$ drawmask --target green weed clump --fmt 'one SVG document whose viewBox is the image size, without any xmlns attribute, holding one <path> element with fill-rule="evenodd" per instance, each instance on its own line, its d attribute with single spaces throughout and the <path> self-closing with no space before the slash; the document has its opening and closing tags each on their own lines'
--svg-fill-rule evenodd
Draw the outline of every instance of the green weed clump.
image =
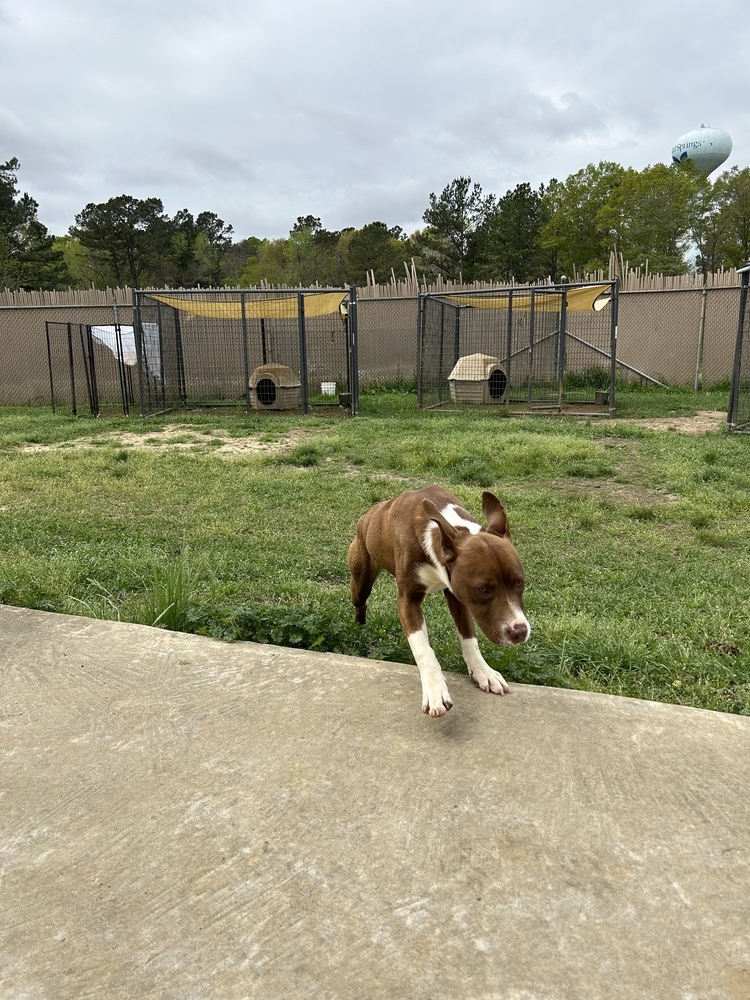
<svg viewBox="0 0 750 1000">
<path fill-rule="evenodd" d="M 192 632 L 224 639 L 251 641 L 275 645 L 360 656 L 399 662 L 409 655 L 408 646 L 399 630 L 366 629 L 354 624 L 349 614 L 345 619 L 341 615 L 323 611 L 311 612 L 298 607 L 281 605 L 210 605 L 197 609 L 192 609 L 188 617 Z"/>
</svg>

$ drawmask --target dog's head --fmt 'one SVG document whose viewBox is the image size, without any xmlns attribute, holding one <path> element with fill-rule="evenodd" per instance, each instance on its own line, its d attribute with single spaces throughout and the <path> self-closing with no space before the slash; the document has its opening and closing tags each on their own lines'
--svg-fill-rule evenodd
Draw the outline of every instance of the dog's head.
<svg viewBox="0 0 750 1000">
<path fill-rule="evenodd" d="M 443 558 L 450 581 L 450 589 L 471 613 L 484 634 L 495 644 L 507 646 L 525 642 L 530 634 L 530 627 L 524 608 L 525 573 L 517 551 L 510 538 L 507 516 L 502 503 L 491 492 L 483 492 L 482 507 L 487 524 L 487 529 L 473 534 L 467 527 L 451 525 L 430 500 L 424 500 L 425 514 L 439 526 Z"/>
</svg>

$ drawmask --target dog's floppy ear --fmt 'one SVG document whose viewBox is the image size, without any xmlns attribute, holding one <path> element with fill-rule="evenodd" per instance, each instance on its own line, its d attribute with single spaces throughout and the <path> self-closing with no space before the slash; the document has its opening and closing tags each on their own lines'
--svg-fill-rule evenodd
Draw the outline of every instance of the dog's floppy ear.
<svg viewBox="0 0 750 1000">
<path fill-rule="evenodd" d="M 509 532 L 507 515 L 502 504 L 496 496 L 487 490 L 482 495 L 482 507 L 487 523 L 487 532 L 503 537 L 510 537 Z"/>
<path fill-rule="evenodd" d="M 444 556 L 446 557 L 446 561 L 450 561 L 456 557 L 456 543 L 459 531 L 455 526 L 450 524 L 440 512 L 435 504 L 430 499 L 423 499 L 423 505 L 424 511 L 428 518 L 436 523 L 440 530 Z"/>
</svg>

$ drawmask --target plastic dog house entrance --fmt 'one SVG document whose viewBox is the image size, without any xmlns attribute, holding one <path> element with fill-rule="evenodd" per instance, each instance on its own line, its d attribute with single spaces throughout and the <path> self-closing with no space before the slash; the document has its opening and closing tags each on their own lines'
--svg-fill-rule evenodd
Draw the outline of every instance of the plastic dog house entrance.
<svg viewBox="0 0 750 1000">
<path fill-rule="evenodd" d="M 276 384 L 271 378 L 261 378 L 256 387 L 257 399 L 259 404 L 263 406 L 272 406 L 276 401 Z"/>
<path fill-rule="evenodd" d="M 453 408 L 503 405 L 516 409 L 561 412 L 614 412 L 616 361 L 617 304 L 617 281 L 585 285 L 549 285 L 471 292 L 421 295 L 418 361 L 418 384 L 419 406 L 427 408 Z"/>
<path fill-rule="evenodd" d="M 326 406 L 341 412 L 358 412 L 356 289 L 295 290 L 138 291 L 134 292 L 134 316 L 141 415 L 145 416 L 184 406 L 242 406 L 248 411 L 294 409 L 307 413 L 316 406 Z M 341 393 L 332 397 L 326 389 L 335 382 Z"/>
</svg>

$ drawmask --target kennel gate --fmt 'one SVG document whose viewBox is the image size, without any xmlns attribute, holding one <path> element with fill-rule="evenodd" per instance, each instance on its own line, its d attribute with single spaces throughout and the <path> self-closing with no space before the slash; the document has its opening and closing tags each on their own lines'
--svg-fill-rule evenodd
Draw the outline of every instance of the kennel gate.
<svg viewBox="0 0 750 1000">
<path fill-rule="evenodd" d="M 617 280 L 585 285 L 562 284 L 455 293 L 421 294 L 418 357 L 418 406 L 429 408 L 502 405 L 521 409 L 560 412 L 614 412 L 615 398 L 618 284 Z"/>
<path fill-rule="evenodd" d="M 244 406 L 248 412 L 252 409 L 297 409 L 304 413 L 319 405 L 354 414 L 358 413 L 357 346 L 357 304 L 355 287 L 338 289 L 177 291 L 139 290 L 134 293 L 134 317 L 141 416 L 146 416 L 188 406 Z"/>
<path fill-rule="evenodd" d="M 93 416 L 129 415 L 135 405 L 137 382 L 137 359 L 133 326 L 118 324 L 88 324 L 67 322 L 45 321 L 45 329 L 51 406 L 54 414 L 60 406 L 70 407 L 72 414 L 77 416 L 80 406 L 86 406 Z"/>
</svg>

